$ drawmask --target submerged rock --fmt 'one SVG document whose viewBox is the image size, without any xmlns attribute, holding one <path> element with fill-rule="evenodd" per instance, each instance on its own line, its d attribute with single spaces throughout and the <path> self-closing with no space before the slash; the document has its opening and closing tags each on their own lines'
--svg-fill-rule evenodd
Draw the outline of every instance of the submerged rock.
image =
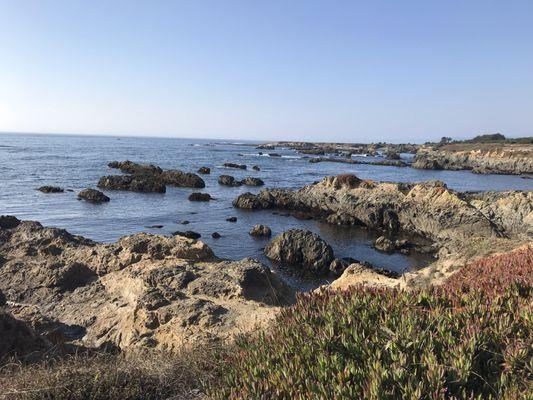
<svg viewBox="0 0 533 400">
<path fill-rule="evenodd" d="M 268 226 L 259 224 L 252 227 L 252 228 L 249 233 L 251 236 L 262 237 L 270 237 L 272 233 L 270 228 Z"/>
<path fill-rule="evenodd" d="M 203 174 L 210 174 L 211 171 L 210 168 L 204 166 L 199 168 L 198 173 Z"/>
<path fill-rule="evenodd" d="M 60 193 L 64 192 L 64 189 L 56 186 L 50 186 L 46 185 L 36 189 L 44 193 Z"/>
<path fill-rule="evenodd" d="M 211 234 L 212 238 L 217 239 L 221 237 L 221 236 L 218 232 L 214 232 Z"/>
<path fill-rule="evenodd" d="M 325 274 L 334 258 L 333 249 L 317 235 L 309 231 L 297 229 L 291 229 L 275 237 L 265 248 L 264 252 L 267 257 L 273 260 L 293 265 L 298 265 L 316 274 Z"/>
<path fill-rule="evenodd" d="M 78 198 L 81 199 L 91 202 L 96 203 L 109 202 L 110 200 L 111 199 L 102 192 L 94 189 L 89 188 L 83 190 L 78 193 Z"/>
<path fill-rule="evenodd" d="M 224 163 L 223 166 L 229 168 L 233 168 L 246 170 L 247 168 L 247 166 L 243 164 L 229 163 Z"/>
<path fill-rule="evenodd" d="M 237 222 L 237 217 L 233 217 L 235 216 L 231 217 L 230 217 L 226 219 L 226 221 L 231 222 Z"/>
<path fill-rule="evenodd" d="M 255 165 L 251 168 L 256 171 L 260 171 L 260 167 L 256 165 Z"/>
</svg>

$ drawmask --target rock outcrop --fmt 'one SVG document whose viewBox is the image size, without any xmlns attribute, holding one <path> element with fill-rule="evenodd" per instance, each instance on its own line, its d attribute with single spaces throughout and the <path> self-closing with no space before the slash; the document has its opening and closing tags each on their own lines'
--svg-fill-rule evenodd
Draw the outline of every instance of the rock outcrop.
<svg viewBox="0 0 533 400">
<path fill-rule="evenodd" d="M 138 164 L 128 160 L 123 162 L 113 161 L 107 165 L 111 168 L 116 168 L 129 175 L 104 176 L 99 181 L 98 186 L 104 188 L 115 190 L 127 190 L 141 192 L 157 192 L 164 193 L 166 190 L 166 185 L 181 187 L 200 188 L 205 188 L 205 183 L 202 178 L 195 174 L 185 172 L 178 170 L 164 170 L 157 166 L 150 164 Z"/>
<path fill-rule="evenodd" d="M 241 169 L 246 170 L 247 168 L 247 166 L 243 164 L 229 163 L 224 163 L 223 166 L 229 168 Z"/>
<path fill-rule="evenodd" d="M 89 188 L 83 190 L 78 193 L 78 198 L 84 200 L 94 203 L 98 203 L 109 202 L 110 200 L 111 199 L 102 192 L 94 189 Z"/>
<path fill-rule="evenodd" d="M 511 234 L 529 234 L 533 228 L 532 193 L 516 191 L 498 195 L 489 193 L 471 194 L 458 193 L 447 188 L 443 182 L 433 181 L 415 184 L 363 181 L 354 176 L 341 175 L 337 177 L 328 177 L 316 184 L 306 186 L 298 191 L 274 189 L 263 190 L 258 194 L 244 193 L 233 201 L 235 207 L 251 209 L 282 209 L 306 212 L 314 217 L 337 223 L 345 222 L 383 231 L 392 234 L 400 232 L 418 235 L 441 245 L 454 245 L 465 239 L 495 237 Z"/>
<path fill-rule="evenodd" d="M 464 143 L 460 144 L 450 144 L 438 148 L 428 147 L 421 148 L 417 153 L 414 160 L 413 167 L 422 169 L 469 170 L 476 173 L 511 174 L 533 174 L 533 145 L 521 144 L 481 144 L 477 143 L 467 144 Z"/>
<path fill-rule="evenodd" d="M 37 222 L 19 221 L 13 217 L 0 217 L 0 286 L 17 318 L 31 318 L 37 333 L 52 326 L 70 342 L 96 348 L 108 342 L 121 348 L 144 346 L 179 350 L 182 346 L 213 339 L 229 339 L 236 333 L 248 330 L 270 318 L 275 312 L 277 306 L 291 300 L 291 292 L 268 268 L 255 260 L 226 261 L 216 258 L 210 248 L 203 243 L 178 236 L 168 237 L 143 233 L 124 237 L 112 244 L 103 244 L 70 234 L 64 230 L 44 227 Z"/>
<path fill-rule="evenodd" d="M 277 236 L 265 247 L 264 251 L 266 256 L 273 260 L 295 266 L 300 266 L 309 271 L 318 274 L 325 274 L 334 258 L 333 249 L 317 235 L 311 232 L 298 229 L 291 229 Z"/>
</svg>

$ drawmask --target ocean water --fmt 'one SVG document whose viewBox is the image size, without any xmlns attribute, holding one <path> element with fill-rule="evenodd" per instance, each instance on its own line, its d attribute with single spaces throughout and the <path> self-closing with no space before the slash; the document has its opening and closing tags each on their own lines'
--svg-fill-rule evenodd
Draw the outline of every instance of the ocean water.
<svg viewBox="0 0 533 400">
<path fill-rule="evenodd" d="M 270 226 L 274 235 L 293 227 L 309 229 L 330 243 L 338 257 L 348 256 L 370 262 L 376 266 L 402 272 L 422 267 L 429 261 L 427 256 L 386 254 L 375 251 L 371 245 L 377 234 L 357 228 L 344 228 L 313 221 L 304 221 L 266 211 L 253 212 L 235 209 L 230 202 L 245 191 L 258 192 L 261 188 L 243 186 L 236 188 L 222 186 L 217 183 L 218 175 L 228 174 L 240 179 L 250 175 L 265 180 L 265 187 L 280 188 L 299 188 L 330 175 L 353 173 L 364 179 L 413 182 L 436 179 L 446 182 L 449 187 L 458 190 L 480 190 L 533 189 L 533 181 L 514 176 L 473 174 L 467 171 L 430 171 L 395 167 L 330 163 L 313 163 L 289 149 L 274 150 L 283 157 L 271 157 L 259 154 L 253 143 L 216 140 L 47 135 L 0 134 L 0 214 L 14 215 L 21 219 L 36 220 L 47 226 L 59 227 L 97 241 L 112 242 L 122 236 L 143 231 L 168 235 L 177 230 L 192 230 L 198 232 L 219 257 L 230 259 L 254 257 L 276 269 L 291 284 L 304 290 L 315 286 L 323 281 L 303 276 L 290 268 L 271 264 L 263 255 L 262 250 L 269 239 L 251 237 L 248 232 L 253 225 L 260 223 Z M 152 163 L 166 169 L 171 168 L 194 172 L 203 165 L 211 168 L 211 175 L 201 175 L 207 186 L 200 191 L 210 193 L 217 200 L 209 202 L 190 202 L 187 198 L 195 189 L 167 187 L 166 194 L 104 191 L 111 199 L 110 203 L 96 205 L 77 200 L 76 192 L 88 187 L 95 187 L 100 176 L 121 173 L 106 167 L 109 161 L 126 159 L 143 163 Z M 34 189 L 43 185 L 54 185 L 75 191 L 57 194 L 44 194 Z M 248 171 L 229 169 L 222 166 L 225 161 L 248 165 Z M 223 236 L 219 239 L 211 239 L 211 233 L 217 231 Z M 225 220 L 232 216 L 239 218 L 235 224 Z M 262 171 L 252 171 L 251 165 L 258 165 Z M 159 229 L 147 227 L 154 225 L 164 225 Z M 190 221 L 186 226 L 181 221 Z"/>
</svg>

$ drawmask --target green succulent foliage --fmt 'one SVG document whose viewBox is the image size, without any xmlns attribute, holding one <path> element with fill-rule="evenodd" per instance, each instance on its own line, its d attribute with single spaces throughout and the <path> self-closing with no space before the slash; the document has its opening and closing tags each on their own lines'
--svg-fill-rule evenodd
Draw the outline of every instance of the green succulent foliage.
<svg viewBox="0 0 533 400">
<path fill-rule="evenodd" d="M 480 291 L 463 292 L 432 289 L 414 292 L 357 287 L 345 292 L 327 291 L 299 297 L 296 305 L 282 311 L 275 325 L 269 332 L 240 338 L 237 352 L 227 360 L 222 374 L 223 384 L 212 391 L 214 397 L 220 399 L 482 399 L 512 399 L 525 398 L 533 392 L 532 379 L 533 375 L 532 318 L 531 285 L 514 283 L 497 294 Z"/>
</svg>

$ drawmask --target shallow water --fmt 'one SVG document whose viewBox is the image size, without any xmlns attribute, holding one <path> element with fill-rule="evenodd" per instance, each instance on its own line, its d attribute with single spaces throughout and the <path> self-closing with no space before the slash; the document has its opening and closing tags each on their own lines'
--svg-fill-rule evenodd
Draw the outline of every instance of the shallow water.
<svg viewBox="0 0 533 400">
<path fill-rule="evenodd" d="M 415 269 L 427 263 L 427 257 L 383 254 L 370 247 L 375 234 L 354 228 L 342 228 L 314 221 L 304 221 L 266 211 L 252 212 L 232 208 L 231 201 L 244 191 L 257 192 L 262 188 L 246 187 L 231 188 L 219 185 L 216 180 L 220 174 L 228 174 L 240 179 L 246 176 L 259 177 L 265 181 L 265 187 L 297 188 L 321 179 L 325 176 L 349 172 L 366 179 L 396 181 L 419 181 L 438 179 L 447 183 L 449 187 L 458 190 L 478 190 L 533 189 L 533 181 L 514 176 L 473 174 L 467 171 L 434 171 L 382 166 L 342 164 L 325 162 L 316 164 L 288 149 L 274 150 L 283 157 L 267 157 L 266 152 L 262 155 L 249 143 L 210 140 L 77 136 L 2 134 L 0 138 L 0 214 L 10 214 L 22 219 L 38 220 L 44 225 L 65 228 L 71 232 L 99 241 L 115 241 L 121 236 L 143 231 L 154 233 L 169 234 L 177 230 L 192 230 L 198 232 L 219 257 L 231 259 L 255 257 L 268 264 L 261 251 L 269 240 L 250 237 L 247 232 L 254 224 L 262 223 L 271 227 L 274 235 L 293 227 L 305 228 L 317 233 L 333 246 L 336 256 L 348 256 L 399 272 Z M 203 190 L 218 200 L 205 203 L 188 201 L 187 197 L 194 189 L 167 187 L 166 194 L 150 194 L 115 191 L 104 191 L 112 199 L 110 203 L 97 205 L 76 200 L 76 193 L 44 194 L 34 189 L 43 185 L 54 185 L 78 191 L 87 187 L 94 187 L 101 176 L 121 173 L 106 166 L 109 161 L 126 159 L 194 172 L 201 166 L 208 166 L 212 170 L 210 175 L 201 175 L 207 184 Z M 303 289 L 316 286 L 317 280 L 293 274 L 291 269 L 274 266 L 291 283 Z M 248 164 L 248 171 L 224 168 L 223 162 Z M 219 239 L 212 239 L 210 235 L 215 230 L 223 236 Z M 235 215 L 239 220 L 232 224 L 225 219 Z M 256 172 L 251 169 L 252 165 L 259 165 L 262 171 Z M 146 228 L 154 225 L 164 225 L 162 229 Z M 186 225 L 180 224 L 183 220 L 191 221 Z"/>
</svg>

